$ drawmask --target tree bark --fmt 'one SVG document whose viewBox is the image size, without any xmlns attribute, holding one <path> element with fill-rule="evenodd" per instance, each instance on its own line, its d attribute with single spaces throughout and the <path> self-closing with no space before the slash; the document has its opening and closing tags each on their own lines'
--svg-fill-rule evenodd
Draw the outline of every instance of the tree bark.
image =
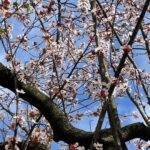
<svg viewBox="0 0 150 150">
<path fill-rule="evenodd" d="M 81 145 L 87 147 L 85 148 L 89 148 L 93 137 L 93 133 L 91 132 L 87 132 L 83 130 L 81 130 L 72 126 L 68 120 L 59 108 L 52 102 L 50 98 L 34 87 L 31 86 L 23 83 L 18 80 L 18 87 L 21 91 L 22 88 L 25 92 L 25 94 L 19 94 L 19 97 L 28 102 L 32 105 L 39 109 L 39 111 L 43 114 L 50 124 L 53 130 L 54 134 L 54 141 L 58 142 L 60 140 L 65 142 L 69 144 L 72 144 L 77 142 Z M 121 134 L 124 142 L 128 141 L 135 138 L 140 138 L 144 140 L 150 140 L 150 128 L 146 126 L 142 123 L 133 123 L 135 124 L 128 125 L 122 128 L 121 129 Z M 0 62 L 0 85 L 14 92 L 15 91 L 14 82 L 14 76 L 12 72 L 6 67 L 2 64 Z M 98 142 L 102 144 L 103 144 L 104 149 L 110 148 L 114 146 L 114 143 L 112 134 L 111 129 L 104 129 L 99 132 Z"/>
<path fill-rule="evenodd" d="M 33 144 L 29 143 L 27 147 L 27 150 L 50 150 L 50 148 L 43 144 L 39 143 L 35 143 Z M 5 145 L 8 143 L 2 143 L 1 141 L 0 146 L 0 150 L 5 150 Z M 17 145 L 21 150 L 22 145 L 24 142 L 23 140 L 23 142 L 19 142 Z M 11 150 L 11 147 L 10 148 Z"/>
</svg>

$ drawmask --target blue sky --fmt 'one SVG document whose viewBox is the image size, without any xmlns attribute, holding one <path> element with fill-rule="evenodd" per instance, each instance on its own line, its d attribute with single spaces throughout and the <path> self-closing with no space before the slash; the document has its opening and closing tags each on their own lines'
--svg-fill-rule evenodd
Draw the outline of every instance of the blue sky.
<svg viewBox="0 0 150 150">
<path fill-rule="evenodd" d="M 132 103 L 127 97 L 123 97 L 125 98 L 118 98 L 117 97 L 116 102 L 118 106 L 118 110 L 120 115 L 125 114 L 129 115 L 134 111 L 132 110 L 136 110 L 135 106 Z M 86 117 L 81 121 L 76 123 L 74 123 L 74 126 L 84 130 L 88 131 L 92 130 L 93 132 L 95 128 L 97 123 L 98 118 Z M 140 57 L 140 61 L 138 58 L 135 60 L 138 67 L 142 69 L 145 69 L 149 74 L 150 72 L 150 68 L 148 63 L 149 61 L 147 57 L 143 55 L 144 56 L 138 56 Z M 15 24 L 14 29 L 14 33 L 13 31 L 14 37 L 18 35 L 18 33 L 21 34 L 22 32 L 22 28 L 21 30 L 22 25 L 14 20 L 10 20 L 10 22 Z M 17 57 L 22 61 L 25 62 L 30 59 L 28 58 L 30 57 L 23 57 L 28 53 L 24 52 L 24 54 L 21 50 L 21 53 L 17 53 Z M 133 122 L 144 121 L 139 118 L 140 119 L 134 119 L 133 117 L 129 117 L 128 120 L 124 120 L 123 125 L 123 126 Z M 59 150 L 60 148 L 60 144 L 53 142 L 52 146 L 52 150 Z M 0 52 L 0 62 L 6 63 L 4 57 L 4 51 L 2 50 Z M 108 124 L 107 115 L 103 124 L 103 127 L 109 127 Z M 129 150 L 136 150 L 136 148 L 130 144 L 129 146 Z M 34 35 L 34 32 L 38 32 L 36 30 L 32 30 L 34 31 L 30 33 L 30 36 Z M 96 104 L 91 106 L 94 107 L 91 109 L 95 109 L 97 107 Z M 35 51 L 31 52 L 36 55 L 36 53 Z M 2 45 L 0 43 L 0 48 L 2 49 Z M 148 109 L 147 110 L 149 114 L 150 112 L 150 110 Z M 37 40 L 39 40 L 38 37 Z"/>
</svg>

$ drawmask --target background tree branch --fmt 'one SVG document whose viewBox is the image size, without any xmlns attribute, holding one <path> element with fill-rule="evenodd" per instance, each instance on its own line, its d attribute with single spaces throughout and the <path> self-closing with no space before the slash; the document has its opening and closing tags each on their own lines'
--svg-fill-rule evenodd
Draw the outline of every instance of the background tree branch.
<svg viewBox="0 0 150 150">
<path fill-rule="evenodd" d="M 39 110 L 45 117 L 48 121 L 52 127 L 54 134 L 54 139 L 55 141 L 59 141 L 61 140 L 69 144 L 77 142 L 81 145 L 83 145 L 86 147 L 90 147 L 91 139 L 92 141 L 93 133 L 91 132 L 87 132 L 79 129 L 72 126 L 69 121 L 61 111 L 50 99 L 50 98 L 40 91 L 34 87 L 31 86 L 23 83 L 18 80 L 17 79 L 18 84 L 18 88 L 21 90 L 22 88 L 25 92 L 25 94 L 19 94 L 19 97 L 30 103 L 32 105 L 39 109 Z M 149 128 L 142 123 L 135 123 L 121 128 L 121 132 L 123 139 L 125 142 L 135 138 L 140 138 L 146 141 L 150 139 L 150 128 Z M 12 72 L 6 67 L 1 63 L 0 64 L 0 85 L 14 92 L 14 84 L 13 80 L 14 76 Z M 109 145 L 113 145 L 113 139 L 112 134 L 110 129 L 104 129 L 100 131 L 98 141 L 103 144 L 106 149 Z"/>
</svg>

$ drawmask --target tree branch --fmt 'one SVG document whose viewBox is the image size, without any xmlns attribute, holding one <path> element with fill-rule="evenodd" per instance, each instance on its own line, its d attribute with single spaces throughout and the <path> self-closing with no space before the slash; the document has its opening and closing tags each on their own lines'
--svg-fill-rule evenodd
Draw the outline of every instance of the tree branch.
<svg viewBox="0 0 150 150">
<path fill-rule="evenodd" d="M 18 87 L 19 89 L 23 89 L 25 92 L 25 94 L 19 94 L 19 97 L 30 103 L 32 105 L 39 109 L 39 110 L 45 117 L 49 122 L 50 123 L 54 133 L 54 139 L 55 141 L 59 141 L 61 140 L 69 144 L 77 142 L 81 145 L 83 145 L 86 147 L 90 147 L 91 141 L 92 141 L 93 133 L 91 132 L 87 132 L 76 128 L 72 126 L 68 120 L 59 108 L 51 101 L 49 97 L 44 94 L 34 87 L 29 86 L 31 85 L 25 84 L 23 83 L 18 80 Z M 136 138 L 140 138 L 144 140 L 149 140 L 150 138 L 150 128 L 149 128 L 142 123 L 135 123 L 130 125 L 129 125 L 122 128 L 121 131 L 122 137 L 124 141 L 127 141 Z M 14 82 L 14 76 L 12 72 L 6 67 L 2 64 L 0 62 L 0 85 L 14 92 L 15 91 Z M 98 141 L 104 145 L 104 148 L 106 148 L 110 145 L 114 145 L 114 142 L 111 129 L 104 129 L 100 131 Z"/>
</svg>

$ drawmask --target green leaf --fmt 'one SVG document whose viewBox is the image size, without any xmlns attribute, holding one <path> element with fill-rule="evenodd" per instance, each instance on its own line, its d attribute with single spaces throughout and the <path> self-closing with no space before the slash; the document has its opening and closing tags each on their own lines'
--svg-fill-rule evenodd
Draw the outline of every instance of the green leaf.
<svg viewBox="0 0 150 150">
<path fill-rule="evenodd" d="M 0 28 L 0 33 L 6 33 L 6 29 Z"/>
<path fill-rule="evenodd" d="M 31 13 L 32 12 L 29 4 L 27 3 L 24 5 L 27 10 L 28 13 Z"/>
</svg>

